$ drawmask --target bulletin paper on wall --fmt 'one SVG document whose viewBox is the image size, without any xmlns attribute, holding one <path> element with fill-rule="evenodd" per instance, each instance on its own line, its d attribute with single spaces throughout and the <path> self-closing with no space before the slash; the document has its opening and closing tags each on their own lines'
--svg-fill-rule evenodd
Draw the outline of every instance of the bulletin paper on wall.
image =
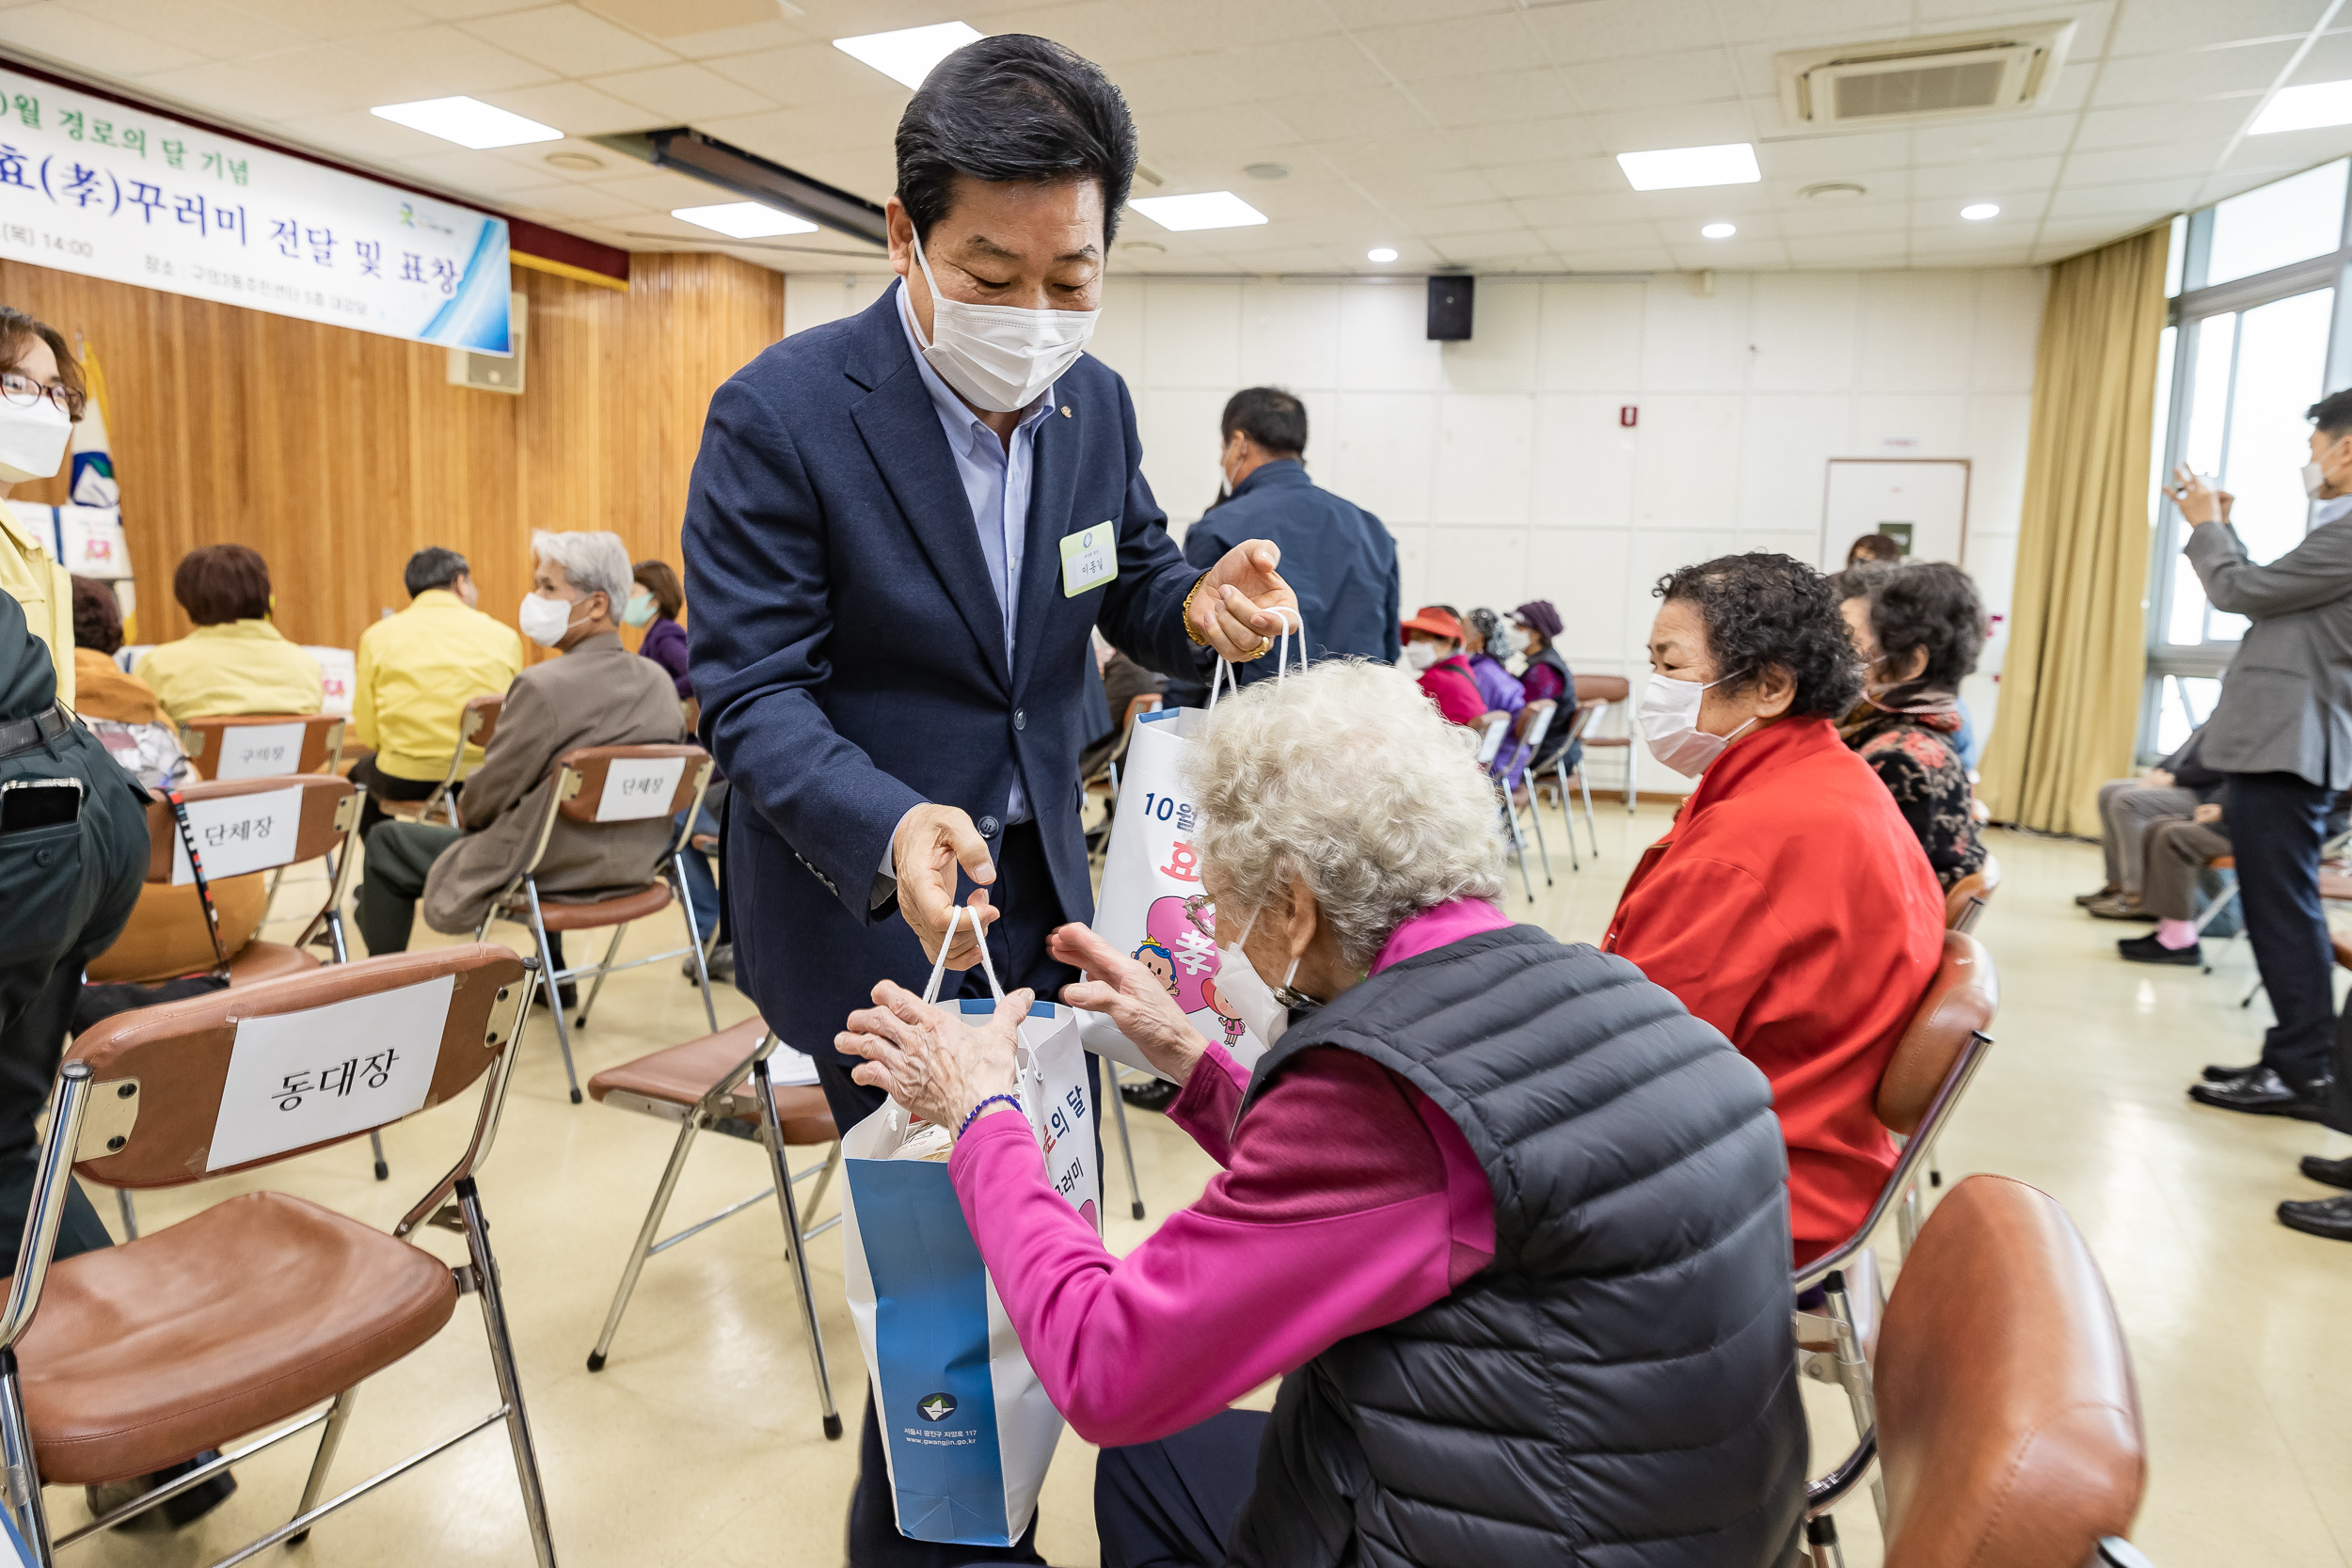
<svg viewBox="0 0 2352 1568">
<path fill-rule="evenodd" d="M 503 220 L 10 71 L 0 71 L 0 255 L 78 274 L 405 339 L 503 355 L 509 352 L 508 232 Z"/>
</svg>

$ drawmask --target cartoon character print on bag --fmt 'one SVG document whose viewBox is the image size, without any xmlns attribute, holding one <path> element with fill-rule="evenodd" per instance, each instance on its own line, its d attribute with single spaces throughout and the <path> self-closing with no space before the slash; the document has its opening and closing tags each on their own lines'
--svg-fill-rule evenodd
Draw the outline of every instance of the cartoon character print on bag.
<svg viewBox="0 0 2352 1568">
<path fill-rule="evenodd" d="M 1168 895 L 1154 898 L 1146 914 L 1146 937 L 1134 955 L 1157 975 L 1164 958 L 1171 973 L 1163 976 L 1181 1011 L 1207 1037 L 1221 1031 L 1229 1050 L 1240 1040 L 1245 1027 L 1216 990 L 1215 979 L 1220 965 L 1214 931 L 1214 908 L 1203 895 Z"/>
</svg>

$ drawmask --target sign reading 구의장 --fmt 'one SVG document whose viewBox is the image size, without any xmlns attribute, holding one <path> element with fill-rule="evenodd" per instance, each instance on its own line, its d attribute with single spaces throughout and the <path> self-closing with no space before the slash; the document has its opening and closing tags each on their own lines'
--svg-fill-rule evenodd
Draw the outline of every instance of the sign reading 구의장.
<svg viewBox="0 0 2352 1568">
<path fill-rule="evenodd" d="M 510 352 L 508 237 L 506 221 L 11 71 L 0 71 L 0 255 L 72 273 L 405 339 L 497 354 Z"/>
</svg>

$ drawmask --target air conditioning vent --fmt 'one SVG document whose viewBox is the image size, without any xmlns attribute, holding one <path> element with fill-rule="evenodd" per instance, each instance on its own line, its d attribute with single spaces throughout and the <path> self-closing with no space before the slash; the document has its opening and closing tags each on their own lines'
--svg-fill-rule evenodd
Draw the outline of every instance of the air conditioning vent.
<svg viewBox="0 0 2352 1568">
<path fill-rule="evenodd" d="M 1785 116 L 1791 125 L 1875 124 L 1915 119 L 2023 111 L 2042 100 L 2055 86 L 2076 24 L 2071 21 L 2019 27 L 1778 54 L 1774 59 Z"/>
<path fill-rule="evenodd" d="M 510 293 L 510 356 L 502 356 L 453 347 L 449 350 L 447 379 L 449 384 L 519 396 L 524 390 L 527 339 L 527 295 L 516 290 Z"/>
</svg>

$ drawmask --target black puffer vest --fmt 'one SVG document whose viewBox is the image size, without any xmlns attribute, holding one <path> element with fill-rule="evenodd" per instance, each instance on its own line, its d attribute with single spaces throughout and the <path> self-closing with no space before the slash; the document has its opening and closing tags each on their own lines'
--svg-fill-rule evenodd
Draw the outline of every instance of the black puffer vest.
<svg viewBox="0 0 2352 1568">
<path fill-rule="evenodd" d="M 1461 1129 L 1495 1192 L 1496 1253 L 1492 1264 L 1421 1313 L 1338 1343 L 1284 1379 L 1259 1458 L 1256 1488 L 1232 1535 L 1229 1561 L 1256 1568 L 1570 1564 L 1757 1568 L 1795 1562 L 1808 1446 L 1795 1379 L 1784 1148 L 1762 1074 L 1629 963 L 1523 925 L 1470 938 L 1393 965 L 1294 1025 L 1259 1064 L 1241 1113 L 1299 1051 L 1331 1045 L 1368 1056 L 1419 1086 Z"/>
</svg>

